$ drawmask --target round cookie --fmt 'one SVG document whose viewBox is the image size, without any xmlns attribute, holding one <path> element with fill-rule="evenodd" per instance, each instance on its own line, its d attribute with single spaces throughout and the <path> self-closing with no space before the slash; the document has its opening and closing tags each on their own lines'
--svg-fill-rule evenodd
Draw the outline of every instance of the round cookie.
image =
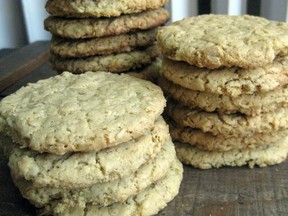
<svg viewBox="0 0 288 216">
<path fill-rule="evenodd" d="M 276 143 L 272 145 L 262 148 L 250 150 L 248 149 L 234 149 L 226 152 L 212 151 L 203 151 L 189 145 L 180 143 L 175 143 L 176 152 L 179 159 L 182 163 L 194 166 L 194 167 L 202 169 L 219 168 L 225 166 L 239 166 L 248 165 L 251 169 L 255 166 L 264 167 L 281 163 L 287 158 L 288 148 L 288 142 L 287 137 Z"/>
<path fill-rule="evenodd" d="M 259 114 L 264 113 L 276 110 L 278 108 L 283 107 L 287 107 L 288 95 L 288 86 L 286 85 L 282 87 L 266 93 L 260 93 L 249 95 L 241 95 L 237 97 L 233 98 L 229 96 L 223 95 L 219 95 L 211 93 L 205 92 L 195 91 L 184 88 L 178 85 L 174 84 L 163 77 L 158 78 L 158 84 L 162 89 L 166 93 L 172 98 L 180 103 L 193 108 L 197 107 L 202 109 L 208 112 L 212 112 L 216 111 L 220 113 L 224 113 L 229 114 L 233 113 L 240 112 L 249 116 L 261 115 Z"/>
<path fill-rule="evenodd" d="M 209 132 L 214 135 L 218 135 L 220 134 L 227 137 L 232 136 L 250 136 L 255 133 L 268 133 L 274 131 L 288 129 L 288 121 L 287 108 L 279 108 L 273 112 L 265 113 L 260 115 L 254 116 L 247 116 L 239 113 L 233 114 L 220 114 L 216 112 L 207 112 L 200 109 L 191 109 L 185 106 L 180 105 L 169 101 L 166 111 L 170 118 L 174 120 L 177 124 L 183 127 L 188 127 L 200 129 L 204 132 Z"/>
<path fill-rule="evenodd" d="M 242 68 L 257 68 L 272 63 L 276 56 L 283 56 L 287 54 L 288 42 L 288 24 L 283 22 L 270 21 L 264 18 L 246 15 L 242 16 L 216 15 L 213 14 L 209 15 L 204 15 L 187 18 L 160 29 L 157 38 L 158 44 L 164 56 L 177 61 L 185 61 L 192 65 L 213 69 L 221 67 L 230 67 L 234 66 Z"/>
<path fill-rule="evenodd" d="M 128 33 L 128 32 L 144 30 L 157 27 L 166 23 L 169 18 L 169 13 L 165 9 L 161 8 L 160 9 L 154 10 L 144 11 L 140 13 L 127 15 L 123 15 L 119 17 L 113 18 L 105 18 L 97 19 L 93 18 L 79 19 L 74 18 L 67 19 L 59 17 L 55 17 L 51 16 L 44 20 L 44 25 L 45 29 L 53 34 L 61 37 L 75 39 L 100 37 L 118 35 Z"/>
<path fill-rule="evenodd" d="M 87 205 L 82 207 L 79 206 L 75 207 L 62 209 L 62 211 L 54 212 L 53 203 L 45 208 L 42 213 L 50 215 L 50 214 L 73 215 L 78 216 L 95 215 L 108 216 L 115 215 L 119 216 L 136 215 L 154 215 L 158 213 L 161 209 L 165 208 L 168 203 L 178 194 L 180 186 L 183 176 L 183 168 L 181 163 L 180 163 L 177 158 L 168 171 L 165 177 L 158 181 L 154 183 L 148 188 L 141 192 L 137 195 L 130 198 L 124 202 L 120 203 L 115 203 L 107 207 L 103 207 L 87 203 Z"/>
<path fill-rule="evenodd" d="M 165 0 L 132 0 L 134 1 L 128 0 L 123 0 L 119 1 L 111 0 L 88 0 L 84 1 L 74 0 L 48 0 L 45 7 L 48 13 L 52 14 L 53 16 L 68 17 L 75 17 L 79 18 L 90 17 L 115 17 L 124 14 L 138 13 L 146 10 L 157 9 L 165 5 L 169 1 Z"/>
<path fill-rule="evenodd" d="M 9 158 L 9 165 L 12 175 L 16 178 L 24 178 L 24 179 L 32 182 L 35 187 L 57 187 L 73 189 L 81 187 L 90 187 L 95 184 L 101 182 L 106 182 L 115 180 L 131 174 L 138 170 L 140 166 L 156 156 L 161 149 L 162 145 L 166 142 L 169 137 L 168 127 L 162 118 L 156 122 L 154 129 L 149 133 L 138 138 L 119 145 L 113 148 L 108 148 L 98 152 L 78 153 L 68 153 L 62 156 L 51 154 L 43 154 L 33 151 L 16 147 L 13 151 Z"/>
<path fill-rule="evenodd" d="M 23 179 L 12 178 L 20 190 L 23 196 L 36 206 L 39 208 L 52 202 L 53 202 L 57 196 L 57 205 L 53 208 L 61 209 L 76 206 L 83 206 L 87 203 L 92 203 L 95 205 L 108 206 L 115 202 L 123 202 L 131 196 L 134 196 L 153 183 L 165 176 L 171 165 L 176 159 L 176 155 L 173 143 L 170 138 L 163 146 L 161 150 L 153 160 L 149 160 L 144 164 L 133 174 L 114 181 L 110 181 L 108 182 L 95 184 L 88 188 L 81 188 L 71 189 L 47 187 L 35 188 L 32 183 Z"/>
<path fill-rule="evenodd" d="M 174 83 L 191 90 L 198 91 L 203 91 L 223 95 L 227 95 L 231 97 L 237 97 L 243 94 L 251 94 L 264 92 L 268 92 L 282 86 L 288 84 L 288 56 L 276 58 L 272 63 L 262 67 L 254 69 L 242 69 L 238 67 L 214 69 L 214 70 L 196 67 L 184 62 L 180 62 L 172 61 L 166 58 L 163 61 L 162 72 L 163 76 Z"/>
<path fill-rule="evenodd" d="M 157 47 L 154 45 L 149 47 L 142 50 L 136 50 L 126 53 L 121 53 L 102 56 L 97 55 L 84 58 L 63 58 L 53 55 L 49 58 L 53 69 L 61 73 L 63 71 L 68 71 L 76 74 L 83 73 L 87 71 L 100 71 L 117 72 L 122 72 L 130 70 L 141 67 L 141 66 L 151 64 L 152 62 L 159 54 Z"/>
<path fill-rule="evenodd" d="M 159 117 L 163 111 L 166 101 L 160 88 L 149 81 L 138 79 L 128 75 L 123 74 L 119 75 L 105 72 L 89 72 L 79 75 L 74 75 L 65 71 L 63 74 L 31 84 L 4 98 L 0 103 L 0 131 L 12 137 L 13 141 L 23 147 L 27 147 L 40 152 L 48 152 L 61 155 L 73 151 L 94 151 L 113 146 L 130 140 L 138 137 L 146 133 L 155 127 L 155 122 Z"/>
<path fill-rule="evenodd" d="M 66 58 L 71 57 L 84 57 L 96 55 L 107 55 L 115 53 L 127 52 L 131 52 L 137 48 L 145 47 L 153 45 L 155 41 L 157 30 L 156 28 L 149 30 L 136 32 L 114 36 L 99 38 L 94 38 L 82 40 L 70 40 L 66 38 L 62 38 L 55 36 L 51 39 L 50 51 L 55 55 Z"/>
<path fill-rule="evenodd" d="M 213 135 L 210 133 L 205 133 L 200 130 L 187 127 L 181 127 L 174 124 L 172 123 L 169 125 L 171 136 L 175 141 L 179 141 L 183 143 L 187 143 L 200 149 L 210 151 L 227 151 L 235 149 L 254 149 L 262 146 L 266 146 L 272 143 L 275 143 L 287 136 L 288 130 L 283 130 L 275 131 L 268 133 L 256 133 L 250 136 L 242 136 L 244 137 L 236 136 L 232 136 L 228 137 L 221 135 Z"/>
</svg>

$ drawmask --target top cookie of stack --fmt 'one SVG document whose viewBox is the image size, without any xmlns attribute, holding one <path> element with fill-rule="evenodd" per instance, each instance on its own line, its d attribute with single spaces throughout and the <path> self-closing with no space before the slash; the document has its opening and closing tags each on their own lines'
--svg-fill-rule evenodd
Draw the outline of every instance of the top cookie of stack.
<svg viewBox="0 0 288 216">
<path fill-rule="evenodd" d="M 45 29 L 53 34 L 51 45 L 51 51 L 52 55 L 50 59 L 53 68 L 60 72 L 65 71 L 69 71 L 73 73 L 83 73 L 86 71 L 95 71 L 126 72 L 137 69 L 147 74 L 152 74 L 151 70 L 159 70 L 156 60 L 159 54 L 155 45 L 156 35 L 159 26 L 165 24 L 169 18 L 169 13 L 163 7 L 167 0 L 152 0 L 146 1 L 140 0 L 132 1 L 102 0 L 98 1 L 92 0 L 83 1 L 69 0 L 48 0 L 46 4 L 46 9 L 52 16 L 48 17 L 44 23 Z"/>
<path fill-rule="evenodd" d="M 183 162 L 202 168 L 219 167 L 225 165 L 231 166 L 248 164 L 252 167 L 256 164 L 262 166 L 278 163 L 286 159 L 288 148 L 287 138 L 288 120 L 286 116 L 288 93 L 288 23 L 276 22 L 253 16 L 204 15 L 181 20 L 161 29 L 157 36 L 157 41 L 161 51 L 165 57 L 162 67 L 162 77 L 159 84 L 172 99 L 168 103 L 166 112 L 171 121 L 170 127 L 172 137 L 177 140 L 191 145 L 177 145 L 178 155 Z"/>
<path fill-rule="evenodd" d="M 78 75 L 65 72 L 60 75 L 31 84 L 4 98 L 0 103 L 0 148 L 4 148 L 9 159 L 9 165 L 12 178 L 24 197 L 37 207 L 42 209 L 44 215 L 106 215 L 105 212 L 120 212 L 124 215 L 151 215 L 155 214 L 174 198 L 179 191 L 183 170 L 182 165 L 178 160 L 169 132 L 168 127 L 161 116 L 166 101 L 160 88 L 153 83 L 124 74 L 114 74 L 106 72 L 88 72 Z"/>
</svg>

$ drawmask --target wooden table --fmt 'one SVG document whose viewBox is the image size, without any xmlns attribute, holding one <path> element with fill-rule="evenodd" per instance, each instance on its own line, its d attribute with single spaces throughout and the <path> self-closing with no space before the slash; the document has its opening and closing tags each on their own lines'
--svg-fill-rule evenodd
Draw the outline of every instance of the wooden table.
<svg viewBox="0 0 288 216">
<path fill-rule="evenodd" d="M 282 164 L 265 168 L 258 168 L 250 169 L 246 167 L 234 168 L 227 168 L 204 170 L 195 169 L 184 165 L 184 177 L 179 194 L 159 215 L 175 216 L 184 216 L 188 215 L 199 216 L 235 216 L 239 215 L 244 216 L 248 215 L 255 216 L 288 216 L 288 160 Z M 0 98 L 5 97 L 29 82 L 36 82 L 37 80 L 56 75 L 50 68 L 49 63 L 47 62 L 49 54 L 48 49 L 48 42 L 37 42 L 16 51 L 6 50 L 0 50 L 0 92 Z M 35 208 L 22 198 L 17 189 L 12 183 L 6 163 L 2 155 L 0 155 L 0 216 L 10 216 L 35 215 Z"/>
</svg>

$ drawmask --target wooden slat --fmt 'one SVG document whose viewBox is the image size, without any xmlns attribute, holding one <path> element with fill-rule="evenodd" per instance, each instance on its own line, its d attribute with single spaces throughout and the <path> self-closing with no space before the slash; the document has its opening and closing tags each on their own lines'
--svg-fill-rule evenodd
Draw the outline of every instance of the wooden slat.
<svg viewBox="0 0 288 216">
<path fill-rule="evenodd" d="M 47 61 L 49 57 L 49 42 L 45 41 L 39 41 L 41 42 L 36 42 L 24 47 L 16 52 L 10 54 L 5 57 L 0 59 L 0 91 L 2 91 L 13 84 L 15 82 L 29 73 Z"/>
</svg>

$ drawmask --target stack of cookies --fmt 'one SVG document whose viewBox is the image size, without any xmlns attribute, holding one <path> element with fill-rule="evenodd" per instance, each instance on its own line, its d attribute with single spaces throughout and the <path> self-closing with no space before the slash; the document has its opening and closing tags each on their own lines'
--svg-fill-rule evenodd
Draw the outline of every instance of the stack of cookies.
<svg viewBox="0 0 288 216">
<path fill-rule="evenodd" d="M 105 72 L 87 72 L 80 75 L 65 72 L 60 75 L 23 87 L 15 93 L 3 99 L 0 104 L 0 117 L 1 147 L 5 149 L 6 154 L 9 158 L 9 165 L 12 178 L 24 197 L 37 207 L 42 215 L 150 215 L 155 214 L 177 195 L 182 178 L 183 168 L 177 157 L 169 132 L 168 127 L 161 116 L 166 102 L 161 89 L 152 83 L 123 74 L 119 75 Z"/>
<path fill-rule="evenodd" d="M 50 60 L 53 69 L 59 72 L 68 71 L 79 74 L 88 71 L 106 71 L 118 73 L 125 72 L 131 72 L 137 76 L 145 78 L 153 78 L 154 74 L 160 71 L 161 62 L 159 66 L 159 52 L 155 44 L 158 27 L 165 24 L 169 18 L 169 13 L 163 7 L 168 0 L 138 0 L 134 1 L 126 0 L 122 1 L 114 0 L 89 0 L 85 1 L 71 0 L 48 0 L 46 4 L 46 10 L 52 15 L 45 20 L 44 25 L 46 30 L 51 32 L 53 36 L 51 42 L 51 56 Z"/>
<path fill-rule="evenodd" d="M 163 90 L 169 97 L 166 113 L 169 120 L 171 136 L 176 142 L 176 149 L 179 159 L 183 162 L 199 168 L 207 169 L 212 167 L 249 165 L 251 168 L 255 165 L 264 166 L 280 163 L 286 159 L 288 150 L 288 29 L 288 23 L 270 21 L 263 18 L 251 16 L 203 15 L 201 16 L 188 18 L 161 29 L 157 36 L 158 44 L 165 58 L 162 67 L 162 76 L 159 83 Z"/>
</svg>

